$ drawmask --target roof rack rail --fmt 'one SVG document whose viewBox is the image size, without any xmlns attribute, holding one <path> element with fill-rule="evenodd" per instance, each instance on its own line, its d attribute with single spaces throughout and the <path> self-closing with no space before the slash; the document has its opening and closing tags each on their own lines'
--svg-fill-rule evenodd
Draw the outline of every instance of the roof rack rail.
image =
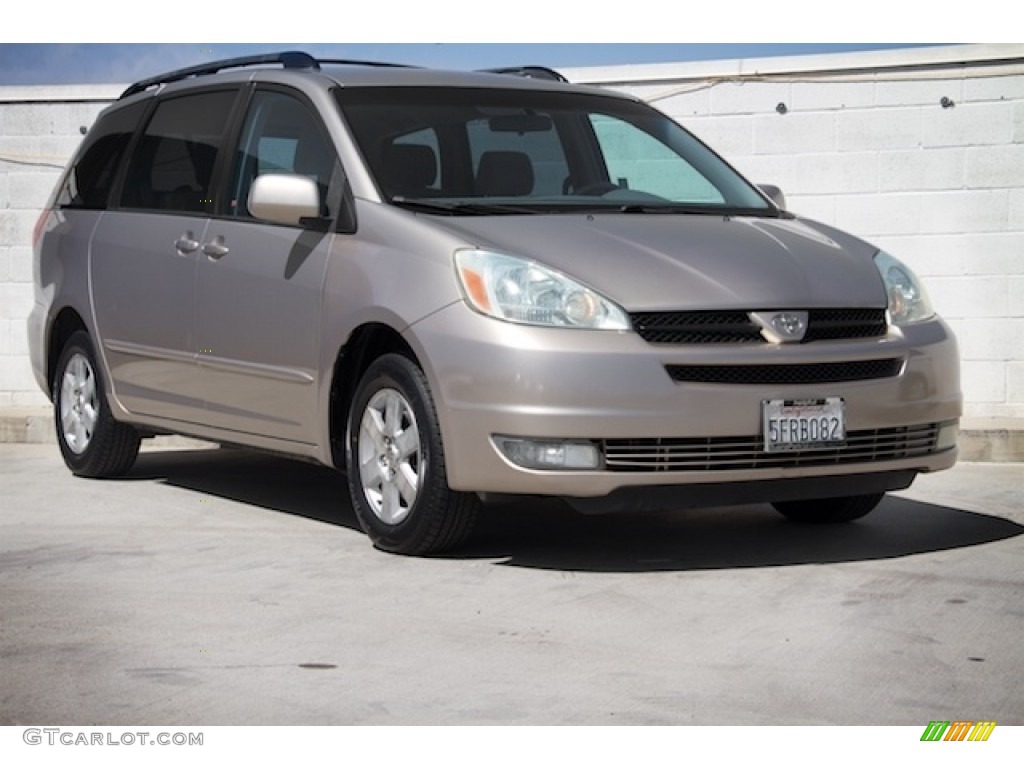
<svg viewBox="0 0 1024 768">
<path fill-rule="evenodd" d="M 326 59 L 322 58 L 317 60 L 319 64 L 336 65 L 348 65 L 374 67 L 395 68 L 420 68 L 415 65 L 367 60 L 349 59 Z"/>
<path fill-rule="evenodd" d="M 215 73 L 225 69 L 263 64 L 281 63 L 287 69 L 319 69 L 319 62 L 307 53 L 299 51 L 286 51 L 277 53 L 254 55 L 216 61 L 177 70 L 166 73 L 134 83 L 122 93 L 120 99 L 142 92 L 152 86 L 181 80 L 194 76 Z"/>
<path fill-rule="evenodd" d="M 479 71 L 488 73 L 512 75 L 523 77 L 556 81 L 565 83 L 569 82 L 567 78 L 555 70 L 548 67 L 530 65 L 526 66 L 503 67 L 479 70 Z"/>
</svg>

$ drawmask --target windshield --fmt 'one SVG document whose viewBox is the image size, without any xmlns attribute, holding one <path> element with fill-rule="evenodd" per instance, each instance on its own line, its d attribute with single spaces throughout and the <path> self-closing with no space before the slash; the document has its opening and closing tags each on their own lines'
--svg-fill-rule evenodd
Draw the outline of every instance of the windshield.
<svg viewBox="0 0 1024 768">
<path fill-rule="evenodd" d="M 430 212 L 468 214 L 603 210 L 627 212 L 685 212 L 774 216 L 779 214 L 750 184 L 691 134 L 648 105 L 611 96 L 530 90 L 420 87 L 339 88 L 337 97 L 347 121 L 384 198 L 395 204 Z"/>
</svg>

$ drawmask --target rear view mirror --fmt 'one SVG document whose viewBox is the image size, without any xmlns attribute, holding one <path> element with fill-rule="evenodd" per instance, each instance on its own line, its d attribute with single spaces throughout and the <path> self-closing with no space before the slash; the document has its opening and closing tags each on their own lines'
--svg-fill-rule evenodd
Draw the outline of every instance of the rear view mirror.
<svg viewBox="0 0 1024 768">
<path fill-rule="evenodd" d="M 489 119 L 488 124 L 491 131 L 513 133 L 546 132 L 551 130 L 552 122 L 549 116 L 529 113 L 494 116 Z"/>
<path fill-rule="evenodd" d="M 254 217 L 277 223 L 298 225 L 305 218 L 316 218 L 320 216 L 320 202 L 317 184 L 311 179 L 305 176 L 286 174 L 262 174 L 255 179 L 250 190 L 248 205 L 248 212 Z"/>
</svg>

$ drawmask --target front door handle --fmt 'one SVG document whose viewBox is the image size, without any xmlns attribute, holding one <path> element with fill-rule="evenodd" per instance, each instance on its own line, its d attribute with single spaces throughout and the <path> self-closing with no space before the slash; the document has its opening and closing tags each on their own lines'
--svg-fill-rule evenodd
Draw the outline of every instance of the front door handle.
<svg viewBox="0 0 1024 768">
<path fill-rule="evenodd" d="M 188 231 L 180 236 L 175 242 L 175 247 L 178 252 L 182 254 L 189 254 L 194 252 L 200 247 L 200 243 L 194 239 L 191 231 Z"/>
<path fill-rule="evenodd" d="M 223 238 L 218 236 L 215 240 L 204 245 L 202 249 L 205 254 L 212 259 L 219 259 L 229 252 L 229 248 L 223 244 Z"/>
</svg>

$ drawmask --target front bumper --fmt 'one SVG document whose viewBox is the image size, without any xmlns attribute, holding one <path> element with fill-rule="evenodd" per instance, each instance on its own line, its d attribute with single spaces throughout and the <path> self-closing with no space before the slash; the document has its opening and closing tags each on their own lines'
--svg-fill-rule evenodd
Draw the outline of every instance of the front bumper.
<svg viewBox="0 0 1024 768">
<path fill-rule="evenodd" d="M 423 364 L 435 398 L 445 449 L 449 485 L 457 490 L 489 493 L 534 494 L 584 498 L 602 497 L 629 488 L 698 485 L 726 488 L 730 484 L 903 472 L 935 471 L 955 464 L 956 448 L 913 455 L 889 451 L 861 461 L 759 466 L 756 461 L 738 467 L 721 464 L 666 471 L 559 471 L 526 469 L 512 464 L 494 446 L 493 435 L 593 440 L 603 446 L 618 441 L 738 438 L 756 441 L 761 434 L 762 400 L 843 397 L 848 433 L 934 426 L 958 420 L 961 412 L 957 347 L 950 330 L 939 320 L 893 329 L 882 339 L 815 342 L 797 345 L 753 345 L 719 344 L 694 346 L 650 345 L 634 333 L 541 328 L 505 323 L 481 316 L 459 302 L 410 327 L 406 335 Z M 898 358 L 905 361 L 898 375 L 879 379 L 813 384 L 765 384 L 677 383 L 670 377 L 667 365 L 790 365 Z M 825 486 L 815 482 L 816 494 Z"/>
</svg>

